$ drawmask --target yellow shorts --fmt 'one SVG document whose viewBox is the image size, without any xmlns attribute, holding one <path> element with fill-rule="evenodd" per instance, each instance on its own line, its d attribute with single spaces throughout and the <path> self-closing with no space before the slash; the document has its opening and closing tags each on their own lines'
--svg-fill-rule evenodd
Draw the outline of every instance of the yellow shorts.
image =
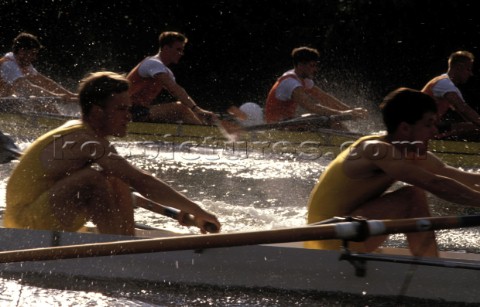
<svg viewBox="0 0 480 307">
<path fill-rule="evenodd" d="M 50 192 L 46 191 L 37 198 L 33 203 L 27 204 L 21 204 L 11 207 L 7 207 L 4 218 L 4 226 L 10 228 L 36 229 L 39 230 L 48 230 L 67 231 L 74 232 L 80 229 L 88 220 L 86 212 L 70 212 L 75 215 L 75 216 L 71 224 L 66 227 L 62 225 L 54 215 L 52 209 L 49 198 Z"/>
</svg>

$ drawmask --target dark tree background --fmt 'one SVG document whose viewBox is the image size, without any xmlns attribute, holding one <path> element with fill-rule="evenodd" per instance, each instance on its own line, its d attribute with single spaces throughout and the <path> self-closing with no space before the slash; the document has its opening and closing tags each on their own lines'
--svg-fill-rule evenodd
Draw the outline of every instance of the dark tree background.
<svg viewBox="0 0 480 307">
<path fill-rule="evenodd" d="M 168 29 L 185 33 L 189 39 L 185 55 L 180 64 L 172 67 L 179 83 L 204 107 L 219 111 L 231 104 L 239 105 L 247 100 L 263 103 L 270 87 L 278 76 L 291 67 L 290 52 L 295 46 L 306 45 L 318 48 L 322 54 L 318 82 L 323 88 L 352 105 L 375 106 L 387 92 L 402 85 L 420 89 L 431 77 L 446 71 L 448 54 L 463 48 L 479 56 L 480 20 L 474 1 L 400 0 L 339 0 L 215 1 L 154 0 L 150 1 L 71 0 L 28 1 L 0 0 L 0 52 L 4 53 L 10 50 L 12 39 L 23 30 L 37 35 L 45 47 L 36 65 L 37 69 L 72 89 L 83 76 L 89 72 L 104 69 L 127 73 L 143 58 L 158 52 L 158 34 Z M 475 77 L 463 87 L 467 99 L 474 104 L 478 99 L 479 80 Z"/>
</svg>

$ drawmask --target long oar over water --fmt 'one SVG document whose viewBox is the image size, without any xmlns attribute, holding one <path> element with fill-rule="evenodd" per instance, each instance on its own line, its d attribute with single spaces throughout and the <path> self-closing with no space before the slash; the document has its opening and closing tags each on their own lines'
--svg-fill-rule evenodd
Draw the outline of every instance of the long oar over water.
<svg viewBox="0 0 480 307">
<path fill-rule="evenodd" d="M 345 121 L 355 119 L 351 114 L 337 115 L 325 116 L 309 114 L 295 118 L 274 123 L 262 124 L 244 127 L 243 129 L 247 131 L 256 131 L 263 130 L 278 129 L 302 126 L 308 127 L 309 126 L 327 126 L 331 123 Z"/>
<path fill-rule="evenodd" d="M 222 121 L 222 126 L 221 130 L 224 137 L 231 141 L 239 140 L 242 135 L 248 134 L 248 132 L 272 130 L 281 130 L 290 129 L 294 131 L 300 129 L 305 129 L 328 134 L 333 135 L 339 135 L 351 137 L 358 137 L 362 136 L 360 133 L 328 128 L 332 123 L 336 123 L 344 121 L 352 120 L 355 118 L 350 114 L 324 116 L 312 114 L 305 114 L 305 115 L 295 118 L 274 123 L 270 123 L 247 126 L 243 126 L 238 123 L 239 122 L 226 120 Z"/>
<path fill-rule="evenodd" d="M 321 225 L 271 230 L 221 234 L 197 235 L 164 238 L 142 239 L 89 244 L 7 251 L 0 252 L 0 263 L 30 261 L 35 261 L 117 255 L 185 250 L 265 244 L 333 239 L 354 240 L 362 240 L 370 236 L 411 232 L 417 232 L 467 227 L 480 226 L 480 215 L 474 216 L 417 218 L 413 219 L 379 220 L 342 222 L 331 225 Z"/>
</svg>

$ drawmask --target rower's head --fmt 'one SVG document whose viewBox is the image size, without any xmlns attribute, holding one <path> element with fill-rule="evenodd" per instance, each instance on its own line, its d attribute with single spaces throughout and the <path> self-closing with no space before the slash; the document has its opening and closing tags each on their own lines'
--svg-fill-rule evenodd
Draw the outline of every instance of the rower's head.
<svg viewBox="0 0 480 307">
<path fill-rule="evenodd" d="M 293 49 L 291 54 L 295 71 L 297 75 L 301 78 L 308 78 L 313 79 L 317 70 L 317 65 L 319 60 L 320 54 L 318 50 L 310 47 L 303 46 Z"/>
<path fill-rule="evenodd" d="M 29 33 L 23 32 L 14 38 L 12 46 L 12 51 L 16 59 L 20 66 L 29 66 L 32 62 L 36 60 L 39 50 L 43 47 L 38 39 L 35 35 Z"/>
<path fill-rule="evenodd" d="M 465 51 L 456 51 L 449 56 L 448 63 L 448 74 L 451 80 L 456 84 L 462 84 L 467 82 L 470 77 L 473 76 L 473 70 L 474 56 L 471 52 Z"/>
<path fill-rule="evenodd" d="M 188 41 L 187 37 L 181 33 L 170 31 L 162 32 L 159 37 L 159 42 L 160 54 L 162 61 L 166 65 L 172 64 L 177 64 L 184 53 L 185 46 Z"/>
<path fill-rule="evenodd" d="M 111 135 L 120 137 L 125 135 L 127 126 L 131 119 L 130 111 L 131 103 L 128 93 L 130 84 L 126 77 L 117 73 L 105 71 L 90 74 L 81 81 L 79 87 L 79 100 L 82 112 L 82 119 L 86 122 L 101 136 Z"/>
<path fill-rule="evenodd" d="M 437 108 L 435 100 L 430 96 L 417 90 L 406 88 L 399 88 L 387 94 L 380 106 L 382 113 L 384 123 L 389 134 L 394 133 L 402 123 L 406 123 L 410 125 L 413 125 L 422 119 L 425 114 L 431 113 L 436 114 Z"/>
<path fill-rule="evenodd" d="M 425 144 L 438 132 L 436 127 L 437 119 L 437 108 L 435 100 L 429 95 L 413 89 L 405 88 L 399 88 L 388 94 L 383 101 L 380 106 L 388 135 L 394 139 L 405 141 L 419 141 Z"/>
</svg>

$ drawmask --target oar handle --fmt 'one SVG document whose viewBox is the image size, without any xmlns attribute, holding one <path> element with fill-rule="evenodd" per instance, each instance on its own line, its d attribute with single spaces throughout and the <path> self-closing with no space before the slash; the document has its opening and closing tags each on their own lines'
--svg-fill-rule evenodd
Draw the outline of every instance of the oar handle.
<svg viewBox="0 0 480 307">
<path fill-rule="evenodd" d="M 187 226 L 198 226 L 193 215 L 189 214 L 185 215 L 184 216 L 180 221 L 180 210 L 174 208 L 163 206 L 165 209 L 163 215 L 174 219 Z M 208 222 L 206 222 L 204 226 L 205 230 L 210 233 L 215 233 L 219 230 L 215 224 Z"/>
<path fill-rule="evenodd" d="M 180 214 L 180 210 L 170 207 L 159 204 L 143 196 L 137 192 L 132 192 L 132 198 L 133 196 L 137 205 L 146 209 L 174 219 L 178 221 L 182 224 L 186 226 L 194 226 L 199 227 L 196 221 L 194 216 L 190 214 L 182 215 Z M 203 225 L 205 230 L 211 233 L 215 233 L 219 231 L 219 230 L 215 224 L 208 222 Z"/>
</svg>

